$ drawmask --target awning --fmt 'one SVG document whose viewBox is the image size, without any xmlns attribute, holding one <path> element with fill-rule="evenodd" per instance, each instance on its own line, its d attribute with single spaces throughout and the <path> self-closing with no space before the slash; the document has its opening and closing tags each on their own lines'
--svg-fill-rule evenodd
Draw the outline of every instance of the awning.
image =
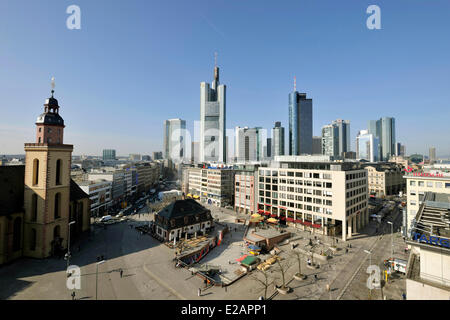
<svg viewBox="0 0 450 320">
<path fill-rule="evenodd" d="M 272 223 L 278 223 L 278 220 L 274 218 L 269 218 L 267 221 L 267 222 Z"/>
<path fill-rule="evenodd" d="M 239 262 L 240 262 L 245 259 L 248 255 L 243 255 L 243 256 L 237 259 L 235 260 Z"/>
</svg>

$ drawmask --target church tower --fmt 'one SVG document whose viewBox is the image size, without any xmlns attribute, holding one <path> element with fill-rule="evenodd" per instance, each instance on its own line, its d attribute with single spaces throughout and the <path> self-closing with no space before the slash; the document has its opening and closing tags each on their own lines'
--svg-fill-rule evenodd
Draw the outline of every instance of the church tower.
<svg viewBox="0 0 450 320">
<path fill-rule="evenodd" d="M 44 106 L 44 112 L 36 119 L 36 143 L 25 143 L 25 176 L 24 207 L 25 213 L 24 222 L 24 246 L 23 251 L 25 257 L 44 258 L 56 254 L 63 254 L 67 247 L 70 192 L 70 180 L 71 157 L 74 145 L 68 145 L 63 143 L 64 120 L 59 113 L 60 106 L 54 96 L 54 89 L 50 98 L 46 99 Z"/>
</svg>

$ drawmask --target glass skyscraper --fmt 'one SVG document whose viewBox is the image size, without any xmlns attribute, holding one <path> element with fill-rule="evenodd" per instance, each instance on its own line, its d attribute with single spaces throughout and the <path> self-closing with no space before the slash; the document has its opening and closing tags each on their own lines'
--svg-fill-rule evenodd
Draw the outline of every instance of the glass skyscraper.
<svg viewBox="0 0 450 320">
<path fill-rule="evenodd" d="M 275 122 L 275 125 L 273 129 L 272 127 L 272 155 L 273 157 L 283 155 L 285 154 L 285 131 L 284 127 L 281 126 L 281 122 Z"/>
<path fill-rule="evenodd" d="M 339 156 L 339 130 L 337 126 L 333 124 L 329 124 L 331 125 L 326 125 L 322 127 L 322 154 L 325 155 L 335 157 Z"/>
<path fill-rule="evenodd" d="M 226 143 L 226 86 L 222 84 L 219 86 L 219 69 L 216 65 L 214 69 L 214 79 L 212 83 L 201 82 L 200 91 L 200 149 L 199 147 L 200 162 L 219 162 L 226 163 L 227 158 Z"/>
<path fill-rule="evenodd" d="M 176 162 L 180 162 L 186 157 L 185 153 L 186 147 L 186 143 L 185 139 L 186 135 L 186 124 L 185 120 L 177 119 L 170 119 L 164 121 L 164 159 L 170 159 Z"/>
<path fill-rule="evenodd" d="M 338 155 L 341 156 L 345 152 L 349 152 L 351 148 L 350 141 L 350 120 L 345 120 L 339 119 L 332 122 L 333 125 L 337 126 L 338 130 Z"/>
<path fill-rule="evenodd" d="M 372 134 L 368 133 L 368 130 L 361 130 L 358 134 L 356 141 L 356 159 L 363 159 L 368 161 L 373 162 L 379 161 L 379 156 L 378 152 L 379 148 L 379 139 Z"/>
<path fill-rule="evenodd" d="M 103 160 L 116 160 L 116 150 L 112 149 L 104 149 L 103 152 Z"/>
<path fill-rule="evenodd" d="M 368 133 L 373 135 L 379 139 L 380 143 L 379 152 L 380 160 L 384 161 L 388 161 L 390 157 L 396 155 L 396 146 L 395 123 L 395 119 L 391 117 L 384 117 L 378 120 L 369 120 L 368 125 Z"/>
<path fill-rule="evenodd" d="M 289 155 L 312 154 L 312 128 L 313 124 L 312 119 L 312 99 L 306 99 L 306 93 L 299 93 L 295 91 L 289 94 Z"/>
</svg>

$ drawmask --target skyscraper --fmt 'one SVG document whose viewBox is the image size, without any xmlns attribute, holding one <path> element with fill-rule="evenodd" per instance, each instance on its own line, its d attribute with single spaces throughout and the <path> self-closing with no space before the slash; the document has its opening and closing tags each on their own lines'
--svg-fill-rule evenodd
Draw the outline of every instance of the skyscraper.
<svg viewBox="0 0 450 320">
<path fill-rule="evenodd" d="M 313 155 L 317 155 L 322 154 L 322 137 L 320 136 L 313 136 L 312 147 L 312 153 Z"/>
<path fill-rule="evenodd" d="M 272 138 L 267 138 L 267 142 L 266 147 L 265 156 L 268 158 L 272 158 Z"/>
<path fill-rule="evenodd" d="M 186 124 L 185 120 L 177 119 L 170 119 L 164 121 L 164 158 L 169 159 L 175 162 L 181 162 L 186 157 L 185 153 L 186 147 L 186 143 L 185 139 L 186 135 Z"/>
<path fill-rule="evenodd" d="M 324 155 L 336 157 L 339 156 L 339 131 L 337 126 L 333 124 L 329 124 L 331 125 L 326 125 L 322 127 L 322 154 Z"/>
<path fill-rule="evenodd" d="M 275 126 L 272 130 L 272 155 L 273 157 L 283 155 L 285 154 L 285 131 L 284 127 L 281 126 L 281 122 L 275 122 Z"/>
<path fill-rule="evenodd" d="M 338 143 L 339 147 L 338 149 L 338 153 L 340 156 L 345 152 L 349 152 L 351 148 L 350 141 L 350 120 L 345 120 L 339 119 L 332 122 L 333 125 L 337 126 L 338 130 Z"/>
<path fill-rule="evenodd" d="M 430 147 L 429 150 L 429 159 L 431 164 L 435 162 L 436 160 L 436 148 L 434 147 Z"/>
<path fill-rule="evenodd" d="M 361 130 L 358 134 L 356 140 L 356 159 L 363 159 L 371 162 L 375 162 L 379 160 L 378 149 L 379 151 L 379 139 L 372 134 L 369 133 L 368 130 Z"/>
<path fill-rule="evenodd" d="M 384 117 L 378 120 L 369 120 L 368 125 L 368 133 L 373 135 L 379 139 L 380 143 L 379 152 L 380 160 L 385 161 L 389 160 L 390 156 L 396 155 L 396 146 L 395 123 L 395 119 L 391 117 Z"/>
<path fill-rule="evenodd" d="M 197 163 L 199 160 L 199 142 L 196 142 L 192 141 L 191 146 L 191 162 L 193 163 Z"/>
<path fill-rule="evenodd" d="M 238 162 L 259 161 L 263 160 L 264 156 L 265 141 L 264 133 L 262 128 L 258 127 L 254 128 L 242 127 L 236 127 L 235 136 L 235 152 L 236 158 Z"/>
<path fill-rule="evenodd" d="M 201 82 L 200 91 L 200 162 L 219 162 L 226 163 L 227 156 L 226 151 L 226 86 L 222 84 L 219 86 L 219 68 L 215 65 L 214 72 L 214 79 L 211 85 L 205 82 Z"/>
<path fill-rule="evenodd" d="M 313 129 L 312 114 L 312 99 L 306 99 L 306 93 L 297 93 L 295 83 L 294 86 L 294 91 L 289 94 L 289 155 L 312 154 L 312 133 Z"/>
<path fill-rule="evenodd" d="M 112 149 L 104 149 L 103 152 L 103 159 L 104 161 L 111 160 L 116 160 L 116 150 Z"/>
</svg>

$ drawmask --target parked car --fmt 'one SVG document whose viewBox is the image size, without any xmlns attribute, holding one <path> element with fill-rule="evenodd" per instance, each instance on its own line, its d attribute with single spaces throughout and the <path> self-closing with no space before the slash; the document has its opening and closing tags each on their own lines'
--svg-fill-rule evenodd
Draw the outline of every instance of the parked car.
<svg viewBox="0 0 450 320">
<path fill-rule="evenodd" d="M 108 221 L 112 219 L 112 216 L 111 215 L 108 215 L 101 217 L 102 218 L 98 221 L 103 222 L 104 222 Z"/>
</svg>

